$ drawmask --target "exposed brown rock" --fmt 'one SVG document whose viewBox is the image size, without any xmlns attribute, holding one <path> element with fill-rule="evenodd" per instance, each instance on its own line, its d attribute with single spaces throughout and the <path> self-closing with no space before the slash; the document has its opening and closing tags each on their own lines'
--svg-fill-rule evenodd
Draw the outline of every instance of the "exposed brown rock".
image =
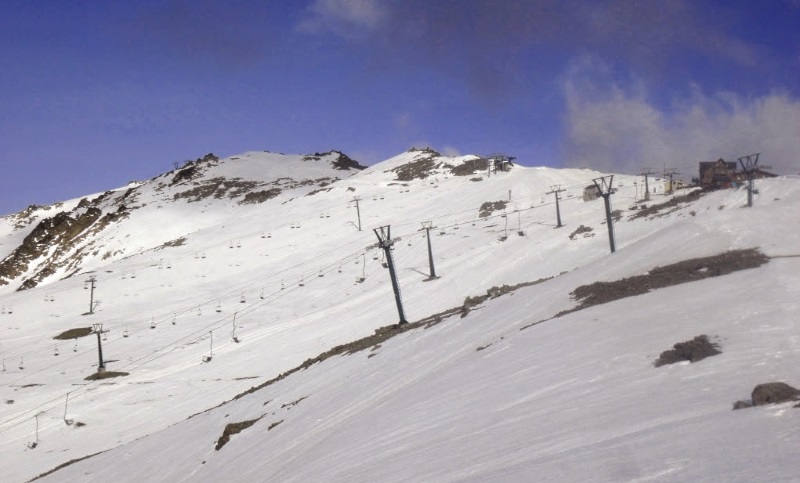
<svg viewBox="0 0 800 483">
<path fill-rule="evenodd" d="M 570 240 L 574 240 L 577 235 L 583 234 L 585 239 L 585 237 L 593 236 L 595 234 L 591 233 L 594 230 L 590 227 L 587 227 L 583 225 L 581 225 L 569 235 Z"/>
<path fill-rule="evenodd" d="M 471 176 L 475 171 L 486 170 L 489 165 L 489 160 L 484 158 L 474 158 L 476 159 L 467 160 L 456 166 L 452 166 L 450 169 L 451 173 L 457 176 Z"/>
<path fill-rule="evenodd" d="M 800 400 L 800 390 L 797 389 L 783 382 L 770 382 L 757 385 L 752 392 L 750 401 L 738 401 L 734 403 L 733 408 L 734 410 L 770 404 L 776 404 Z M 793 406 L 800 407 L 800 404 Z"/>
<path fill-rule="evenodd" d="M 396 173 L 396 179 L 399 181 L 410 181 L 416 179 L 423 179 L 427 178 L 431 175 L 431 171 L 437 168 L 442 163 L 437 163 L 432 155 L 412 161 L 392 170 Z"/>
<path fill-rule="evenodd" d="M 277 197 L 281 192 L 281 188 L 271 188 L 271 189 L 247 193 L 242 201 L 240 201 L 240 204 L 248 204 L 261 203 L 270 199 Z"/>
<path fill-rule="evenodd" d="M 485 202 L 480 206 L 478 214 L 479 218 L 485 218 L 491 216 L 493 212 L 503 210 L 507 207 L 508 202 L 504 200 L 499 200 L 501 201 Z"/>
<path fill-rule="evenodd" d="M 682 203 L 690 203 L 697 200 L 703 194 L 701 190 L 696 190 L 685 195 L 679 196 L 675 196 L 666 202 L 649 206 L 644 206 L 630 217 L 629 220 L 633 220 L 652 216 L 658 214 L 658 216 L 664 216 L 678 209 Z"/>
<path fill-rule="evenodd" d="M 126 376 L 130 374 L 126 372 L 105 371 L 103 372 L 97 372 L 90 375 L 83 379 L 90 381 L 106 379 Z"/>
<path fill-rule="evenodd" d="M 756 248 L 729 251 L 713 256 L 691 259 L 652 269 L 647 274 L 630 277 L 611 282 L 597 282 L 576 288 L 571 294 L 575 300 L 580 302 L 578 306 L 558 314 L 561 315 L 586 308 L 595 305 L 609 302 L 631 296 L 640 295 L 656 289 L 726 274 L 745 269 L 754 268 L 768 262 L 769 258 L 763 254 Z"/>
<path fill-rule="evenodd" d="M 25 238 L 20 246 L 0 262 L 0 285 L 4 285 L 28 271 L 32 262 L 51 252 L 52 248 L 57 247 L 56 253 L 49 259 L 54 260 L 59 254 L 73 247 L 75 239 L 86 229 L 102 216 L 102 211 L 95 207 L 88 207 L 85 213 L 79 213 L 73 216 L 65 212 L 61 212 L 51 217 L 41 220 L 37 225 Z M 35 278 L 24 283 L 22 289 L 34 286 L 38 283 Z M 41 275 L 46 277 L 46 272 Z"/>
<path fill-rule="evenodd" d="M 93 327 L 82 327 L 80 328 L 72 328 L 57 335 L 52 339 L 59 340 L 66 340 L 78 338 L 87 336 L 93 333 Z"/>
<path fill-rule="evenodd" d="M 260 418 L 239 422 L 231 423 L 227 424 L 223 431 L 223 433 L 218 440 L 214 449 L 218 451 L 229 441 L 231 436 L 239 433 L 255 424 Z"/>
<path fill-rule="evenodd" d="M 754 406 L 779 403 L 797 400 L 800 398 L 800 390 L 797 389 L 783 382 L 770 382 L 757 385 L 752 392 L 752 401 Z"/>
<path fill-rule="evenodd" d="M 709 341 L 706 335 L 700 335 L 691 340 L 675 343 L 672 349 L 662 352 L 654 364 L 657 367 L 678 362 L 688 361 L 693 363 L 714 355 L 720 354 L 719 346 Z"/>
</svg>

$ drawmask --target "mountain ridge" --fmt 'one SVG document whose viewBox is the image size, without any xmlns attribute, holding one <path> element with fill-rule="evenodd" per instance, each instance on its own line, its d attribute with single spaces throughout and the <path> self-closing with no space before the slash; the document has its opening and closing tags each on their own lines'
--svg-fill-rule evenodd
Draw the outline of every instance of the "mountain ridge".
<svg viewBox="0 0 800 483">
<path fill-rule="evenodd" d="M 81 271 L 81 261 L 88 258 L 95 245 L 91 238 L 113 224 L 121 222 L 137 210 L 140 197 L 155 194 L 159 195 L 144 203 L 166 203 L 183 200 L 189 203 L 197 203 L 209 198 L 235 200 L 241 204 L 261 203 L 284 192 L 311 185 L 324 187 L 340 178 L 330 174 L 367 168 L 338 150 L 310 155 L 277 155 L 252 152 L 221 159 L 211 153 L 146 181 L 136 182 L 92 196 L 58 203 L 43 207 L 30 206 L 22 212 L 4 217 L 10 220 L 15 231 L 35 225 L 17 249 L 0 261 L 0 286 L 10 284 L 14 279 L 25 277 L 17 290 L 31 289 L 44 280 L 55 275 L 69 277 Z M 58 212 L 50 216 L 35 216 L 36 211 L 47 211 L 73 205 L 73 209 Z M 295 180 L 286 175 L 298 171 L 319 177 Z M 102 253 L 102 261 L 128 254 L 122 249 L 115 252 Z M 273 169 L 267 177 L 257 175 L 252 165 Z M 57 253 L 47 253 L 56 246 Z M 221 166 L 228 169 L 220 174 Z M 250 177 L 244 180 L 240 175 Z"/>
</svg>

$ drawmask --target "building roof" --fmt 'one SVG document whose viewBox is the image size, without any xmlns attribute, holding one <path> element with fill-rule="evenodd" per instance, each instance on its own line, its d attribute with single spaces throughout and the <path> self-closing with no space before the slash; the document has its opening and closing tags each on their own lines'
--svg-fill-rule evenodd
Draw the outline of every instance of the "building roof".
<svg viewBox="0 0 800 483">
<path fill-rule="evenodd" d="M 720 165 L 722 163 L 727 166 L 730 170 L 735 171 L 737 170 L 737 163 L 734 161 L 725 161 L 721 158 L 716 161 L 705 161 L 699 162 L 699 167 L 701 173 L 707 169 L 716 166 Z"/>
</svg>

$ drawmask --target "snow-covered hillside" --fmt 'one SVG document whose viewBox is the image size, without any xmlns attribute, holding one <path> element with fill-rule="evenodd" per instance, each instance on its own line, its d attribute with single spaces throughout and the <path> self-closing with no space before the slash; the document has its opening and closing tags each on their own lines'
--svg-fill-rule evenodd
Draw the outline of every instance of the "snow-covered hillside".
<svg viewBox="0 0 800 483">
<path fill-rule="evenodd" d="M 0 285 L 29 288 L 86 270 L 106 266 L 110 262 L 156 248 L 181 244 L 187 235 L 203 228 L 218 226 L 230 218 L 231 213 L 249 213 L 248 208 L 274 198 L 282 202 L 326 186 L 365 168 L 339 151 L 302 156 L 292 156 L 263 152 L 250 152 L 222 160 L 211 154 L 145 182 L 133 182 L 124 187 L 79 199 L 44 207 L 32 206 L 18 214 L 0 218 L 0 256 L 5 257 L 0 263 Z"/>
<path fill-rule="evenodd" d="M 800 388 L 797 292 L 800 288 L 800 179 L 759 180 L 754 208 L 744 208 L 746 191 L 730 190 L 697 196 L 662 196 L 663 185 L 646 205 L 670 204 L 643 212 L 641 179 L 615 174 L 612 203 L 617 252 L 610 255 L 603 200 L 583 201 L 584 188 L 604 174 L 587 170 L 512 167 L 489 174 L 485 160 L 472 156 L 452 158 L 416 149 L 361 171 L 338 152 L 302 157 L 253 152 L 226 159 L 204 159 L 151 180 L 54 207 L 37 208 L 0 220 L 1 254 L 7 261 L 44 220 L 63 210 L 70 218 L 54 236 L 35 239 L 36 255 L 7 263 L 0 295 L 0 351 L 5 369 L 0 374 L 0 480 L 25 481 L 69 461 L 100 453 L 49 474 L 43 481 L 785 481 L 797 479 L 800 411 L 790 403 L 731 411 L 759 383 L 782 381 Z M 573 311 L 581 302 L 570 295 L 577 287 L 646 275 L 656 267 L 751 247 L 770 257 L 762 266 L 729 273 L 698 263 L 689 277 L 704 278 L 631 296 Z M 372 228 L 390 224 L 402 298 L 411 330 L 382 329 L 398 321 L 389 275 Z M 698 362 L 653 367 L 658 354 L 698 335 L 707 335 L 722 353 Z M 61 332 L 103 323 L 106 369 L 129 375 L 91 381 L 84 379 L 97 371 L 97 337 L 54 340 Z M 421 222 L 429 220 L 437 279 L 429 280 L 428 249 Z M 357 349 L 303 363 L 333 348 L 374 334 Z M 553 188 L 560 185 L 562 227 L 557 229 Z M 96 277 L 94 314 L 89 315 L 88 276 Z M 122 214 L 99 226 L 108 213 Z M 99 209 L 83 227 L 79 221 Z"/>
</svg>

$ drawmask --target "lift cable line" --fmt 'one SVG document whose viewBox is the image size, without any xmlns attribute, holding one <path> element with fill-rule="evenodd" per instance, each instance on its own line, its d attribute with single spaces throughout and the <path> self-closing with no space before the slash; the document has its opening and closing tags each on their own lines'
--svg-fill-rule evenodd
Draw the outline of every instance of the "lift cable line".
<svg viewBox="0 0 800 483">
<path fill-rule="evenodd" d="M 149 327 L 161 322 L 165 322 L 168 318 L 172 317 L 173 319 L 179 315 L 192 312 L 203 306 L 212 303 L 211 299 L 191 307 L 173 312 L 168 312 L 160 316 L 153 316 L 147 326 Z M 359 251 L 341 258 L 335 262 L 327 265 L 323 270 L 328 270 L 337 263 L 343 263 L 361 256 L 363 250 L 359 250 Z M 15 356 L 24 356 L 37 353 L 48 350 L 48 347 L 44 347 L 22 353 Z M 129 319 L 120 319 L 121 325 L 130 326 Z M 29 373 L 22 377 L 21 379 L 28 377 L 36 373 Z M 282 271 L 284 272 L 301 265 L 299 264 Z M 128 337 L 129 336 L 139 331 L 129 331 Z M 258 281 L 259 284 L 263 285 L 263 281 Z M 230 295 L 233 296 L 232 292 Z"/>
<path fill-rule="evenodd" d="M 227 323 L 228 315 L 191 333 L 172 342 L 125 365 L 121 369 L 133 370 L 168 354 L 175 350 L 178 344 L 184 341 L 201 340 L 203 336 L 202 335 L 198 338 L 191 338 L 199 333 L 205 334 L 207 330 L 221 327 Z M 24 423 L 24 417 L 38 410 L 40 414 L 60 405 L 61 396 L 49 401 L 43 403 L 36 407 L 23 412 L 4 421 L 0 425 L 5 427 L 0 430 L 0 434 L 12 428 Z M 80 395 L 88 393 L 97 381 L 93 381 L 85 385 L 81 388 L 79 393 L 75 390 L 69 391 Z M 259 306 L 272 301 L 272 300 L 260 300 L 241 312 L 251 312 L 257 309 Z M 297 289 L 295 288 L 281 292 L 277 292 L 273 300 L 281 297 Z M 52 403 L 53 407 L 44 408 Z M 169 352 L 164 350 L 172 348 Z M 357 255 L 361 255 L 360 251 Z"/>
<path fill-rule="evenodd" d="M 390 224 L 373 230 L 379 241 L 379 247 L 383 249 L 390 274 L 394 294 L 398 312 L 400 325 L 407 323 L 404 313 L 402 303 L 399 285 L 398 283 L 392 255 L 392 247 L 394 243 L 391 237 Z"/>
<path fill-rule="evenodd" d="M 176 350 L 178 344 L 187 340 L 193 340 L 192 337 L 199 332 L 203 331 L 203 333 L 210 328 L 218 328 L 227 323 L 227 317 L 223 317 L 222 321 L 217 320 L 194 332 L 171 342 L 152 353 L 147 354 L 140 358 L 132 361 L 125 365 L 122 369 L 127 369 L 132 366 L 136 369 L 146 364 L 164 356 Z M 37 407 L 12 417 L 9 419 L 1 423 L 0 426 L 4 426 L 6 427 L 0 430 L 0 434 L 23 422 L 18 420 L 25 415 L 42 408 L 51 403 L 55 403 L 61 400 L 61 395 L 59 397 L 50 401 L 43 403 Z M 285 292 L 277 291 L 271 299 L 272 300 L 262 300 L 254 304 L 245 311 L 249 312 L 258 309 L 261 304 L 272 302 L 280 298 L 288 293 L 299 289 L 295 287 L 287 290 Z M 365 250 L 361 249 L 351 255 L 344 257 L 339 261 L 336 262 L 332 265 L 338 265 L 341 260 L 351 259 L 359 257 L 363 257 L 365 261 Z M 470 219 L 453 223 L 449 226 L 456 226 L 470 224 L 470 223 L 474 225 L 475 221 L 472 217 Z M 94 384 L 90 383 L 83 387 L 77 395 L 85 394 Z M 279 273 L 283 273 L 303 265 L 305 263 L 298 263 L 292 267 L 288 267 Z M 532 206 L 529 208 L 521 210 L 526 211 L 541 207 L 542 206 Z M 463 210 L 458 213 L 474 212 L 474 208 L 467 210 Z M 493 215 L 486 218 L 490 219 L 499 217 L 502 215 Z M 321 254 L 313 258 L 319 258 L 325 254 Z M 401 323 L 405 321 L 405 317 L 401 317 Z M 20 422 L 14 424 L 10 424 L 16 420 Z M 387 235 L 387 240 L 390 241 L 392 240 Z M 329 253 L 335 251 L 334 249 L 325 253 Z M 60 407 L 60 402 L 56 404 Z M 443 214 L 442 216 L 447 216 L 447 214 Z M 390 255 L 389 259 L 391 259 L 391 251 Z M 399 288 L 397 292 L 399 295 Z M 204 305 L 203 303 L 198 306 Z"/>
<path fill-rule="evenodd" d="M 455 227 L 469 223 L 474 222 L 473 218 L 470 219 L 453 223 L 442 228 Z M 183 313 L 196 310 L 201 306 L 207 304 L 204 302 L 179 312 L 178 313 Z M 281 274 L 298 267 L 304 264 L 306 262 L 301 262 L 301 263 L 285 269 L 277 273 Z M 455 213 L 458 213 L 474 212 L 474 208 L 468 210 L 464 210 Z M 240 287 L 232 287 L 230 291 L 235 292 L 240 291 Z M 263 286 L 263 281 L 259 280 L 257 283 L 259 287 Z M 527 211 L 535 207 L 523 209 L 520 211 Z M 313 258 L 319 258 L 325 254 L 321 254 Z M 332 252 L 337 250 L 333 249 L 326 253 L 326 254 Z M 254 282 L 246 282 L 249 284 L 254 284 Z M 273 276 L 280 276 L 277 274 L 273 274 Z M 445 214 L 440 216 L 446 216 Z"/>
<path fill-rule="evenodd" d="M 474 220 L 470 219 L 465 221 L 457 222 L 450 225 L 452 226 L 456 226 L 465 224 L 470 222 L 471 221 L 472 221 L 474 225 Z M 284 271 L 289 270 L 298 266 L 302 265 L 303 264 L 299 264 L 294 267 L 290 267 L 284 270 Z M 474 210 L 470 209 L 468 210 L 464 210 L 460 212 L 466 212 L 471 212 Z M 356 256 L 358 256 L 362 252 L 358 252 L 357 251 Z M 531 207 L 531 209 L 533 208 L 535 207 Z"/>
<path fill-rule="evenodd" d="M 108 276 L 106 281 L 122 278 L 135 278 L 135 276 L 136 270 L 142 270 L 153 267 L 157 265 L 157 260 L 153 259 L 150 259 L 134 264 L 128 266 L 123 270 L 115 275 Z M 470 209 L 438 214 L 434 218 L 443 218 L 460 214 L 474 212 L 473 208 Z M 21 302 L 41 296 L 37 293 L 31 291 L 21 296 L 18 300 Z M 226 246 L 229 242 L 227 239 L 214 244 L 207 246 L 206 250 Z M 260 229 L 251 233 L 242 235 L 243 238 L 250 236 L 262 238 L 263 230 Z M 178 261 L 196 256 L 196 252 L 191 252 L 182 256 L 174 257 L 174 261 Z M 53 294 L 63 294 L 73 289 L 70 286 L 65 288 L 53 290 Z M 410 221 L 403 223 L 397 224 L 394 226 L 416 225 L 420 221 Z M 540 194 L 532 193 L 518 201 L 536 198 Z M 569 186 L 566 188 L 577 188 L 585 186 L 585 182 Z M 305 263 L 304 262 L 289 268 L 282 271 L 289 270 Z M 318 258 L 328 253 L 327 252 L 313 258 Z M 342 247 L 338 247 L 330 251 L 337 251 Z M 143 254 L 139 253 L 132 256 L 143 256 Z M 202 256 L 205 258 L 205 250 Z"/>
<path fill-rule="evenodd" d="M 205 301 L 183 309 L 169 308 L 168 313 L 156 318 L 159 322 L 171 313 L 173 317 L 195 311 L 204 305 L 208 305 L 212 301 Z M 440 228 L 444 229 L 461 226 L 469 224 L 474 224 L 475 219 L 471 217 L 469 219 L 455 222 Z M 270 278 L 284 276 L 286 272 L 297 268 L 307 263 L 307 261 L 286 268 L 273 274 Z M 353 254 L 341 258 L 329 265 L 333 265 L 361 256 L 363 250 L 359 250 Z M 258 290 L 263 290 L 264 285 L 264 281 L 260 279 L 246 282 L 249 285 L 258 286 Z M 236 293 L 241 294 L 241 289 L 245 284 L 237 284 L 237 286 L 232 287 L 228 295 L 232 296 Z M 324 253 L 318 255 L 311 260 L 316 259 L 343 248 L 337 247 Z M 45 347 L 26 352 L 24 355 L 41 352 L 49 349 Z M 475 209 L 469 209 L 452 213 L 450 214 L 469 213 L 473 213 Z M 532 206 L 529 208 L 524 208 L 518 211 L 527 211 L 541 207 L 543 206 Z M 484 219 L 487 220 L 502 216 L 500 215 L 492 215 Z M 125 319 L 119 321 L 125 325 L 129 325 L 129 320 Z M 277 279 L 273 284 L 279 283 Z M 439 216 L 445 216 L 448 214 L 443 214 Z M 406 224 L 414 223 L 412 222 Z"/>
<path fill-rule="evenodd" d="M 602 196 L 605 202 L 606 220 L 608 228 L 610 248 L 611 253 L 615 253 L 615 244 L 613 222 L 611 212 L 610 197 L 613 193 L 612 183 L 614 175 L 609 175 L 603 177 L 595 178 L 593 181 L 597 189 L 598 195 Z"/>
<path fill-rule="evenodd" d="M 58 363 L 56 363 L 43 368 L 37 371 L 31 372 L 33 373 L 26 373 L 26 375 L 19 378 L 15 381 L 11 381 L 11 383 L 19 382 L 19 380 L 26 378 L 58 365 Z M 84 351 L 72 357 L 69 359 L 73 359 L 82 355 L 86 353 L 86 351 Z M 207 328 L 211 326 L 220 325 L 219 321 L 216 321 L 213 323 L 205 327 Z M 103 339 L 101 340 L 105 340 L 105 333 L 109 331 L 107 330 L 102 330 L 101 328 L 103 335 Z M 30 351 L 26 353 L 25 354 L 37 352 L 41 350 L 41 349 L 37 351 Z M 180 339 L 174 343 L 178 344 L 177 343 L 182 339 Z M 76 337 L 75 341 L 77 344 L 77 339 Z M 267 301 L 263 301 L 266 302 L 270 302 L 268 299 Z M 251 309 L 255 311 L 255 308 Z M 160 349 L 159 350 L 159 351 L 163 349 L 164 348 Z M 61 362 L 65 362 L 67 361 L 63 361 Z M 123 337 L 125 337 L 124 334 Z M 127 323 L 126 326 L 128 325 Z M 203 330 L 202 328 L 201 331 Z M 190 336 L 192 335 L 191 333 Z"/>
<path fill-rule="evenodd" d="M 441 228 L 444 229 L 452 226 L 456 228 L 459 226 L 469 224 L 474 224 L 476 220 L 471 217 L 469 219 L 452 223 Z M 209 302 L 198 304 L 184 310 L 172 313 L 174 318 L 178 313 L 182 314 L 196 310 Z M 455 212 L 447 213 L 439 215 L 441 217 L 464 213 L 474 213 L 474 208 L 462 210 Z M 288 271 L 301 266 L 306 262 L 302 262 L 290 267 L 288 267 L 281 271 L 277 274 L 273 274 L 273 276 L 281 276 L 278 274 L 283 274 Z M 350 258 L 350 259 L 363 255 L 363 251 L 361 250 L 347 257 L 343 257 L 340 261 L 334 262 L 334 264 L 339 263 L 343 260 Z M 262 280 L 247 282 L 251 284 L 256 284 L 259 286 L 259 290 L 263 290 L 264 281 Z M 334 249 L 316 256 L 314 259 L 321 257 L 337 250 L 338 249 Z M 532 206 L 529 208 L 525 208 L 518 211 L 528 211 L 542 206 Z M 30 353 L 34 353 L 49 349 L 45 347 L 32 351 L 27 352 Z M 230 292 L 240 292 L 240 287 L 233 287 Z M 502 215 L 492 215 L 486 219 L 491 219 Z M 527 196 L 525 198 L 535 197 L 540 195 L 536 194 Z M 572 187 L 578 187 L 583 186 L 583 184 L 577 184 Z M 28 377 L 28 374 L 32 375 L 33 373 L 27 373 L 23 378 Z M 124 321 L 127 326 L 129 321 L 127 319 Z M 412 222 L 407 222 L 402 225 L 414 223 Z M 172 309 L 168 312 L 172 312 L 176 309 Z M 275 281 L 276 285 L 279 282 Z M 65 290 L 59 291 L 59 293 L 64 291 Z M 190 254 L 186 256 L 192 256 Z"/>
<path fill-rule="evenodd" d="M 131 371 L 139 368 L 146 364 L 164 356 L 174 351 L 179 343 L 188 341 L 201 340 L 209 329 L 213 329 L 225 325 L 229 316 L 225 316 L 222 320 L 217 320 L 212 323 L 200 328 L 185 336 L 173 341 L 158 349 L 126 364 L 120 369 Z M 11 417 L 4 421 L 0 422 L 0 434 L 13 428 L 25 422 L 25 417 L 37 411 L 40 414 L 60 406 L 60 401 L 63 395 L 60 395 L 55 398 L 42 403 L 36 407 L 30 409 Z M 76 397 L 88 393 L 93 387 L 102 381 L 96 380 L 84 385 L 78 390 L 73 389 L 70 393 L 75 393 Z M 297 288 L 293 288 L 283 293 L 277 293 L 275 298 L 279 298 L 292 291 L 297 290 Z M 249 308 L 242 312 L 249 312 L 255 310 L 254 306 Z M 267 301 L 259 301 L 252 305 L 262 305 Z M 201 333 L 200 337 L 193 337 Z M 169 351 L 165 351 L 165 349 L 173 348 Z M 45 407 L 49 405 L 53 407 Z"/>
<path fill-rule="evenodd" d="M 166 347 L 176 345 L 182 341 L 191 337 L 191 336 L 201 332 L 205 333 L 205 330 L 211 327 L 215 327 L 223 325 L 227 323 L 225 316 L 221 321 L 219 320 L 215 321 L 211 324 L 208 325 L 193 333 L 188 335 L 187 337 L 183 337 L 167 345 Z M 59 364 L 54 364 L 29 374 L 20 378 L 16 381 L 12 381 L 12 383 L 17 382 L 27 376 L 42 372 L 55 366 Z M 80 354 L 74 355 L 71 359 L 78 357 L 86 353 L 88 351 L 85 351 Z M 152 354 L 148 354 L 134 362 L 140 361 L 145 358 Z M 105 339 L 105 332 L 109 331 L 100 329 Z M 156 350 L 155 353 L 162 351 L 164 347 Z M 248 313 L 256 309 L 254 308 L 249 309 L 251 310 L 247 310 Z M 102 325 L 100 324 L 94 324 L 97 325 Z"/>
</svg>

